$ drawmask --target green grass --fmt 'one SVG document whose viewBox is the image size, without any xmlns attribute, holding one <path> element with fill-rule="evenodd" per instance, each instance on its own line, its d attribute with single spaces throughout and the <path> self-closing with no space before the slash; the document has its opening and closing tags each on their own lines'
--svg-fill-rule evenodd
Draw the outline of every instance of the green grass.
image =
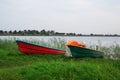
<svg viewBox="0 0 120 80">
<path fill-rule="evenodd" d="M 72 58 L 61 55 L 26 55 L 19 52 L 15 41 L 13 40 L 0 40 L 0 80 L 120 80 L 120 60 L 105 59 L 91 58 Z M 107 53 L 107 48 L 103 48 L 104 50 L 102 51 L 105 51 L 105 49 Z M 56 42 L 56 45 L 61 42 L 57 41 L 59 42 Z M 64 41 L 62 41 L 63 43 L 61 44 L 64 44 Z M 56 48 L 58 48 L 57 45 Z M 65 47 L 63 48 L 64 50 L 65 48 Z M 62 47 L 62 45 L 60 46 Z M 117 50 L 119 50 L 118 48 Z M 40 42 L 39 43 L 40 45 Z M 108 49 L 109 51 L 109 48 Z"/>
</svg>

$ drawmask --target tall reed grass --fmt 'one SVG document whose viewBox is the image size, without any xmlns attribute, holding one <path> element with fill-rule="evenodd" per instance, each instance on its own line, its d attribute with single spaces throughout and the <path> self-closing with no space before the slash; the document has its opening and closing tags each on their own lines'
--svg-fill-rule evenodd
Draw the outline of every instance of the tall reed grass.
<svg viewBox="0 0 120 80">
<path fill-rule="evenodd" d="M 105 59 L 101 59 L 83 58 L 72 58 L 64 56 L 58 55 L 59 56 L 51 55 L 26 55 L 19 52 L 15 40 L 0 40 L 0 80 L 119 80 L 120 78 L 120 62 L 119 60 Z M 64 40 L 59 39 L 56 39 L 52 40 L 47 41 L 49 42 L 39 41 L 26 41 L 32 43 L 41 45 L 46 46 L 62 49 L 66 49 L 65 45 L 66 41 Z M 108 56 L 111 55 L 114 51 L 115 53 L 114 55 L 120 51 L 120 46 L 116 45 L 117 46 L 109 47 L 110 48 L 105 47 L 101 47 L 100 49 L 105 52 L 105 56 L 109 58 Z M 111 49 L 112 49 L 113 52 L 110 52 Z M 112 53 L 110 54 L 109 53 L 109 52 Z"/>
<path fill-rule="evenodd" d="M 68 48 L 65 46 L 66 42 L 64 39 L 58 38 L 59 39 L 53 38 L 55 39 L 50 39 L 47 41 L 41 40 L 37 41 L 39 40 L 22 40 L 24 41 L 38 45 L 49 47 L 54 48 L 65 50 L 68 52 L 70 52 Z M 102 43 L 101 43 L 97 46 L 99 46 L 99 50 L 103 52 L 104 52 L 104 57 L 107 58 L 116 59 L 120 59 L 120 45 L 116 43 L 116 44 L 109 46 L 101 46 Z M 19 52 L 17 48 L 17 46 L 15 40 L 17 39 L 6 40 L 8 39 L 4 40 L 0 40 L 0 52 L 4 51 L 5 49 L 6 51 L 6 53 L 12 54 L 16 54 L 16 51 L 18 53 Z M 95 49 L 95 45 L 88 45 L 87 44 L 88 48 L 93 49 Z M 11 52 L 13 53 L 8 53 Z"/>
<path fill-rule="evenodd" d="M 110 47 L 103 46 L 99 49 L 102 49 L 100 50 L 104 52 L 104 57 L 107 58 L 116 59 L 120 59 L 120 45 L 116 44 L 117 45 L 108 46 Z"/>
</svg>

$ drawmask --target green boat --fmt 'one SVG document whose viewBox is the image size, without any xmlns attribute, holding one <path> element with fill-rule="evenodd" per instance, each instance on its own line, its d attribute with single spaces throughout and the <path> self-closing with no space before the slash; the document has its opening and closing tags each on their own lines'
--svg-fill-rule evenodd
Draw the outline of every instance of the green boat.
<svg viewBox="0 0 120 80">
<path fill-rule="evenodd" d="M 86 48 L 79 47 L 75 46 L 68 46 L 69 50 L 70 49 L 72 57 L 88 57 L 99 58 L 103 58 L 104 53 L 99 51 L 94 50 Z"/>
</svg>

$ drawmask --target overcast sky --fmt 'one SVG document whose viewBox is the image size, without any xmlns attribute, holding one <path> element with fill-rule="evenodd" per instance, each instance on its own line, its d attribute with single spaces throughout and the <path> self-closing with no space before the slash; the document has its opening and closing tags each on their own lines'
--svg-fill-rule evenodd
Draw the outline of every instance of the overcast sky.
<svg viewBox="0 0 120 80">
<path fill-rule="evenodd" d="M 0 30 L 25 30 L 23 29 L 29 30 L 27 29 L 34 30 L 39 30 L 39 31 L 43 29 L 48 30 L 53 30 L 57 32 L 65 32 L 65 33 L 69 32 L 82 33 L 87 34 L 91 33 L 102 34 L 120 34 L 120 0 L 0 0 Z"/>
</svg>

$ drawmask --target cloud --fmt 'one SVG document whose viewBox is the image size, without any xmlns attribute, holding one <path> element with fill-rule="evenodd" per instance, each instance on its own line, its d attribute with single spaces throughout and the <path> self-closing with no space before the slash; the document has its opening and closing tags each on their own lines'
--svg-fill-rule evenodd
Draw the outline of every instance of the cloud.
<svg viewBox="0 0 120 80">
<path fill-rule="evenodd" d="M 9 29 L 5 27 L 7 26 L 8 28 L 8 25 L 10 29 L 19 29 L 40 29 L 40 30 L 44 28 L 45 29 L 51 29 L 56 31 L 69 32 L 73 32 L 80 33 L 78 32 L 85 33 L 93 33 L 91 32 L 98 33 L 120 33 L 119 30 L 120 22 L 119 24 L 120 18 L 120 1 L 118 0 L 1 0 L 0 3 L 0 28 L 3 29 Z M 109 31 L 107 30 L 108 28 L 109 30 Z"/>
</svg>

